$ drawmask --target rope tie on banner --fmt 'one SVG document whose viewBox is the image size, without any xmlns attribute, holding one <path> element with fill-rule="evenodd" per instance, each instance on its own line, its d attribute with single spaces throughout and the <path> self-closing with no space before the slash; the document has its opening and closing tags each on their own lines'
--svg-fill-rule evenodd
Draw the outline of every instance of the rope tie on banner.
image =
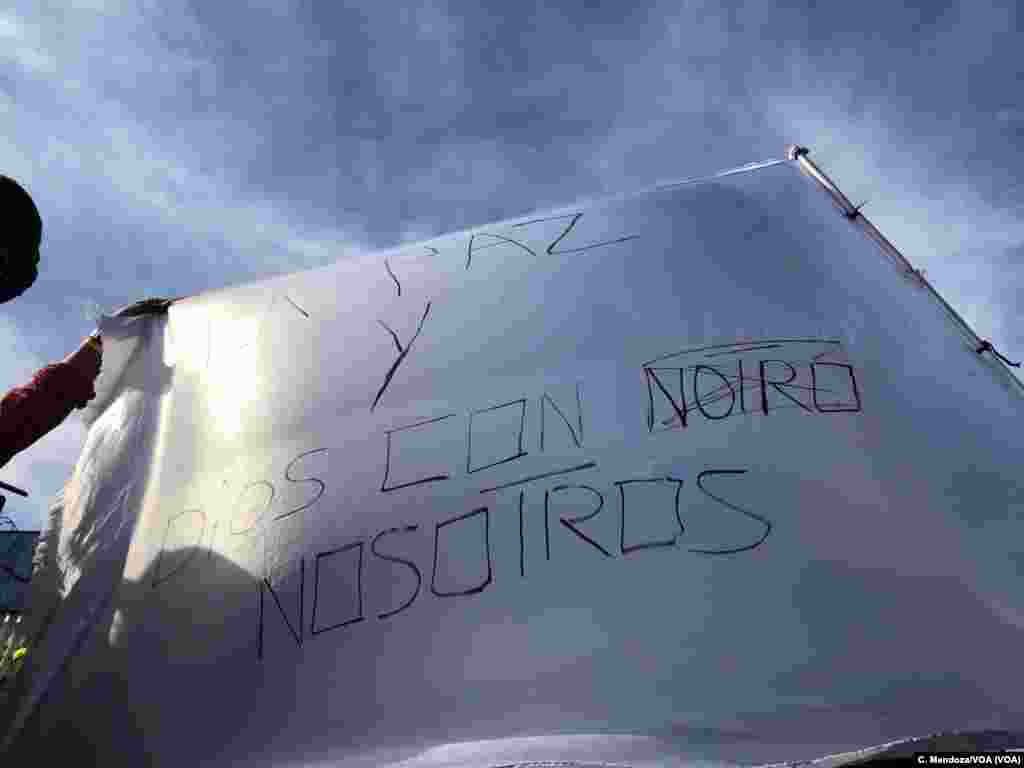
<svg viewBox="0 0 1024 768">
<path fill-rule="evenodd" d="M 925 281 L 925 270 L 921 270 L 911 267 L 904 273 L 909 276 L 917 277 L 923 284 Z"/>
<path fill-rule="evenodd" d="M 796 161 L 804 172 L 816 180 L 838 205 L 847 219 L 859 225 L 871 239 L 875 241 L 890 258 L 894 259 L 905 275 L 915 277 L 930 294 L 944 309 L 957 326 L 971 338 L 972 344 L 980 341 L 980 346 L 975 350 L 978 355 L 990 350 L 1001 362 L 1011 367 L 1020 368 L 1022 363 L 1011 361 L 997 351 L 989 340 L 983 340 L 960 315 L 934 288 L 925 277 L 925 271 L 914 268 L 910 263 L 859 211 L 866 203 L 854 206 L 836 186 L 808 157 L 810 150 L 806 147 L 798 145 L 789 145 L 785 154 L 790 161 Z M 1006 372 L 1020 387 L 1024 384 L 1011 373 Z"/>
<path fill-rule="evenodd" d="M 1021 367 L 1021 362 L 1012 362 L 997 351 L 989 340 L 982 340 L 981 346 L 975 351 L 980 354 L 987 350 L 990 351 L 1006 364 L 1013 367 Z"/>
<path fill-rule="evenodd" d="M 860 209 L 864 207 L 868 203 L 865 201 L 854 207 L 849 211 L 844 213 L 847 219 L 853 220 L 860 216 Z"/>
</svg>

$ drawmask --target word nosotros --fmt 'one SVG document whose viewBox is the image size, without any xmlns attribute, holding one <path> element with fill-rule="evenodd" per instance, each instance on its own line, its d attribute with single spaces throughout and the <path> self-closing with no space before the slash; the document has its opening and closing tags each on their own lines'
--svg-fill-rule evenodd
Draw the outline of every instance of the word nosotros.
<svg viewBox="0 0 1024 768">
<path fill-rule="evenodd" d="M 392 588 L 400 580 L 416 582 L 405 598 L 380 607 L 374 612 L 378 621 L 390 620 L 410 608 L 427 588 L 436 599 L 459 598 L 483 593 L 494 581 L 494 552 L 492 532 L 493 503 L 474 505 L 471 510 L 436 522 L 422 532 L 419 523 L 386 528 L 369 537 L 291 560 L 289 571 L 299 577 L 288 590 L 265 575 L 256 584 L 259 594 L 257 658 L 263 660 L 266 615 L 276 609 L 295 644 L 301 648 L 306 635 L 316 635 L 360 624 L 368 619 L 365 601 L 367 565 L 371 558 L 389 565 L 393 574 L 388 581 Z M 680 507 L 685 481 L 671 476 L 634 478 L 615 481 L 603 492 L 591 485 L 559 483 L 543 490 L 543 499 L 534 505 L 543 516 L 544 560 L 550 562 L 568 547 L 581 547 L 611 561 L 658 549 L 674 548 L 702 556 L 734 555 L 756 549 L 767 539 L 773 524 L 765 517 L 726 500 L 721 494 L 721 478 L 746 474 L 746 469 L 708 469 L 696 474 L 695 485 L 702 495 L 754 523 L 758 532 L 738 541 L 713 547 L 686 547 L 684 514 Z M 605 511 L 607 491 L 617 496 L 617 542 L 604 541 L 585 527 Z M 518 553 L 520 578 L 526 578 L 525 491 L 518 489 Z M 414 537 L 429 532 L 432 536 L 432 560 L 428 566 L 407 555 Z M 196 548 L 185 561 L 162 573 L 158 562 L 153 587 L 166 582 L 194 562 L 197 566 L 208 558 L 195 558 Z M 658 538 L 637 533 L 638 523 L 659 515 L 664 532 Z M 560 514 L 557 507 L 566 500 L 592 505 L 586 514 Z M 348 615 L 324 617 L 340 604 L 349 607 Z M 453 570 L 471 572 L 474 580 L 451 575 Z M 312 608 L 307 624 L 305 609 L 310 591 Z M 666 536 L 664 522 L 672 524 L 673 533 Z M 552 535 L 560 527 L 570 534 Z M 307 580 L 307 559 L 312 572 Z"/>
</svg>

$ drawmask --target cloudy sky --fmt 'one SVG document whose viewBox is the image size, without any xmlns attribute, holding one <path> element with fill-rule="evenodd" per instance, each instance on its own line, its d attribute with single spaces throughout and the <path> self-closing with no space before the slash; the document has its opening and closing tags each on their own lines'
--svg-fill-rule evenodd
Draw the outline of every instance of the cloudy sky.
<svg viewBox="0 0 1024 768">
<path fill-rule="evenodd" d="M 420 4 L 271 0 L 229 3 L 170 0 L 15 0 L 0 11 L 0 172 L 20 180 L 34 196 L 45 220 L 40 278 L 24 296 L 0 308 L 0 393 L 26 382 L 37 368 L 66 356 L 94 326 L 91 307 L 109 310 L 149 295 L 187 294 L 324 264 L 356 254 L 576 200 L 784 156 L 785 145 L 799 142 L 865 213 L 976 329 L 1013 360 L 1024 356 L 1024 184 L 1024 57 L 1020 53 L 1021 12 L 1012 0 L 921 3 L 739 0 L 642 3 L 437 2 Z M 75 416 L 2 469 L 1 479 L 29 489 L 32 499 L 7 506 L 21 528 L 39 527 L 49 499 L 67 480 L 85 438 Z"/>
</svg>

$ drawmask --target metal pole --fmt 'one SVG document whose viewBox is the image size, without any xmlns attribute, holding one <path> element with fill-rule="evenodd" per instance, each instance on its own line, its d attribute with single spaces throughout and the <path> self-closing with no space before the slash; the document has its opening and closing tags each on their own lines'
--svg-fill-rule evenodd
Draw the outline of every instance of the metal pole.
<svg viewBox="0 0 1024 768">
<path fill-rule="evenodd" d="M 19 495 L 27 498 L 29 494 L 25 491 L 16 487 L 0 482 L 0 490 L 5 490 Z"/>
<path fill-rule="evenodd" d="M 938 292 L 928 281 L 862 213 L 854 206 L 829 177 L 808 158 L 809 149 L 798 145 L 792 145 L 787 148 L 787 158 L 796 161 L 803 172 L 817 181 L 826 191 L 848 219 L 861 226 L 865 233 L 880 246 L 883 251 L 905 269 L 906 273 L 915 275 L 922 284 L 947 312 L 954 321 L 975 345 L 975 351 L 980 352 L 986 349 L 992 349 L 990 342 L 980 337 L 963 318 Z M 997 358 L 1003 371 L 1024 391 L 1024 384 L 1009 368 L 997 354 Z"/>
</svg>

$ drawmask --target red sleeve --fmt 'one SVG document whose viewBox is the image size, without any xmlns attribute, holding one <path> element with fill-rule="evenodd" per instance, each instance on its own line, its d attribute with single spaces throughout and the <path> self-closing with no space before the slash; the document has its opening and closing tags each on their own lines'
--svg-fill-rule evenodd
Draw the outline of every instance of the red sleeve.
<svg viewBox="0 0 1024 768">
<path fill-rule="evenodd" d="M 28 447 L 62 423 L 73 409 L 83 407 L 86 402 L 96 396 L 92 383 L 80 375 L 71 365 L 61 362 L 46 366 L 38 371 L 29 384 L 11 390 L 0 401 L 0 466 L 6 464 L 14 455 Z"/>
</svg>

